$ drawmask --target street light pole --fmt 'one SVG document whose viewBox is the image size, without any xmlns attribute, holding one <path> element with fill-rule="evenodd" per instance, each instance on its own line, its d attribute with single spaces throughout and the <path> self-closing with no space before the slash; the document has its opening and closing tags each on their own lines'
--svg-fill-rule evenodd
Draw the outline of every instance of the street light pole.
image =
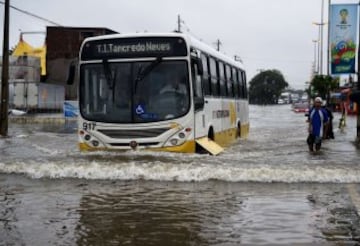
<svg viewBox="0 0 360 246">
<path fill-rule="evenodd" d="M 323 26 L 327 23 L 321 22 L 322 23 L 317 22 L 313 22 L 314 25 L 318 26 L 319 29 L 318 34 L 318 38 L 319 42 L 318 47 L 318 74 L 321 75 L 323 74 L 323 43 L 322 32 Z"/>
<path fill-rule="evenodd" d="M 322 76 L 323 72 L 323 34 L 324 18 L 324 0 L 322 0 L 321 7 L 321 24 L 320 28 L 321 32 L 320 41 L 320 58 L 321 56 L 320 63 L 320 73 Z"/>
<path fill-rule="evenodd" d="M 318 40 L 319 40 L 318 51 L 318 74 L 321 75 L 323 74 L 323 27 L 326 23 L 324 21 L 324 0 L 322 0 L 321 5 L 321 22 L 313 22 L 313 24 L 319 27 Z"/>
<path fill-rule="evenodd" d="M 359 29 L 358 50 L 358 58 L 357 81 L 357 93 L 359 97 L 360 91 L 360 23 L 359 25 Z M 360 147 L 360 111 L 359 107 L 360 105 L 360 101 L 358 97 L 357 104 L 357 133 L 356 142 Z M 359 1 L 358 12 L 360 11 L 360 0 Z"/>
<path fill-rule="evenodd" d="M 316 60 L 317 54 L 317 46 L 318 40 L 312 40 L 314 44 L 314 75 L 318 73 L 317 62 L 318 64 L 317 58 Z"/>
<path fill-rule="evenodd" d="M 330 75 L 330 45 L 329 41 L 330 39 L 330 12 L 331 4 L 331 0 L 328 0 L 328 27 L 327 31 L 328 29 L 327 42 L 327 53 L 326 64 L 327 68 L 326 72 L 327 70 L 327 75 Z"/>
<path fill-rule="evenodd" d="M 3 51 L 2 68 L 1 87 L 1 91 L 0 124 L 0 136 L 7 136 L 8 132 L 8 108 L 9 86 L 8 80 L 9 70 L 9 14 L 10 0 L 6 0 L 4 7 L 4 24 L 3 47 Z"/>
<path fill-rule="evenodd" d="M 358 27 L 359 28 L 358 41 L 358 59 L 357 80 L 357 90 L 360 91 L 360 23 Z M 358 108 L 358 136 L 360 140 L 360 111 L 359 107 L 360 105 L 360 101 L 357 106 Z M 360 16 L 360 0 L 359 0 L 358 8 L 358 12 Z"/>
</svg>

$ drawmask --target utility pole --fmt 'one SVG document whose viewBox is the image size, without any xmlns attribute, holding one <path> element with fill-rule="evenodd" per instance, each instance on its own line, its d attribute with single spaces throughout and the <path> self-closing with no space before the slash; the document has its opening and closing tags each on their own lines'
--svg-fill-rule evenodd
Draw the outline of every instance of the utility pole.
<svg viewBox="0 0 360 246">
<path fill-rule="evenodd" d="M 357 66 L 358 64 L 357 77 L 357 88 L 359 92 L 360 90 L 360 22 L 358 27 L 359 28 L 358 32 L 359 30 L 358 37 L 358 62 Z M 358 9 L 358 15 L 360 15 L 360 0 L 359 0 Z M 358 117 L 360 112 L 360 111 L 358 107 Z M 358 127 L 359 125 L 359 116 L 358 118 Z M 359 106 L 360 102 L 358 105 L 359 108 L 360 105 Z"/>
<path fill-rule="evenodd" d="M 357 133 L 356 142 L 359 146 L 360 144 L 360 108 L 359 110 L 360 102 L 360 64 L 360 24 L 357 25 L 359 25 L 358 42 L 358 57 L 357 80 L 357 93 L 358 97 L 356 103 L 357 101 Z M 360 2 L 359 0 L 358 13 L 359 15 L 360 13 Z"/>
<path fill-rule="evenodd" d="M 217 46 L 216 50 L 219 51 L 220 51 L 220 47 L 222 44 L 220 40 L 218 39 L 216 43 L 216 48 Z"/>
<path fill-rule="evenodd" d="M 9 88 L 8 77 L 9 73 L 9 12 L 10 0 L 5 0 L 4 11 L 4 24 L 3 47 L 3 53 L 2 66 L 1 89 L 1 96 L 0 119 L 0 135 L 5 137 L 8 133 L 8 110 Z"/>
<path fill-rule="evenodd" d="M 180 15 L 178 15 L 178 19 L 177 23 L 178 25 L 177 32 L 181 33 L 181 20 Z"/>
</svg>

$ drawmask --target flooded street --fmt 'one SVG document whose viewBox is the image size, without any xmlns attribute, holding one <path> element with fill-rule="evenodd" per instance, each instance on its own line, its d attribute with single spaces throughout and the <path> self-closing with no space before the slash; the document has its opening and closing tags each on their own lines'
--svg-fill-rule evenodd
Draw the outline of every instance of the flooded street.
<svg viewBox="0 0 360 246">
<path fill-rule="evenodd" d="M 355 148 L 354 141 L 356 134 L 356 116 L 347 116 L 347 125 L 344 131 L 337 130 L 340 114 L 334 113 L 334 125 L 335 139 L 324 141 L 322 151 L 318 154 L 309 154 L 305 140 L 307 129 L 304 114 L 292 112 L 289 105 L 263 107 L 250 105 L 250 134 L 248 140 L 241 140 L 218 156 L 147 152 L 105 153 L 79 153 L 77 146 L 77 138 L 74 125 L 60 126 L 38 125 L 10 125 L 8 138 L 0 140 L 0 245 L 234 245 L 295 244 L 356 245 L 360 243 L 360 219 L 355 209 L 360 205 L 360 150 Z"/>
</svg>

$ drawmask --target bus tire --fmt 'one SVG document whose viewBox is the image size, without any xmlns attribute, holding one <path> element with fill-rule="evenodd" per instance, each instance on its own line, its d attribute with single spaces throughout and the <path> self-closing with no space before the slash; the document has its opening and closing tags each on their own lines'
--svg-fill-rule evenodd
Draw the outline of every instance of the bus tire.
<svg viewBox="0 0 360 246">
<path fill-rule="evenodd" d="M 241 138 L 241 125 L 240 121 L 237 125 L 236 136 L 237 138 Z"/>
<path fill-rule="evenodd" d="M 214 131 L 212 127 L 209 129 L 208 136 L 208 138 L 213 141 L 215 140 L 214 137 Z"/>
<path fill-rule="evenodd" d="M 200 145 L 196 143 L 195 148 L 195 152 L 199 154 L 209 154 L 209 152 L 201 146 Z M 212 127 L 211 127 L 208 132 L 208 138 L 213 141 L 214 141 L 214 132 Z"/>
</svg>

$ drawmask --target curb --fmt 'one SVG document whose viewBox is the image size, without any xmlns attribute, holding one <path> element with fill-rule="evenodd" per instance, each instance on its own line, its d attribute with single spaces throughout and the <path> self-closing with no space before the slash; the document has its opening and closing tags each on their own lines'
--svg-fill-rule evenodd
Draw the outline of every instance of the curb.
<svg viewBox="0 0 360 246">
<path fill-rule="evenodd" d="M 67 122 L 76 122 L 77 120 L 77 118 L 73 118 L 57 117 L 45 117 L 31 116 L 27 116 L 25 117 L 9 117 L 9 123 L 26 124 L 63 124 Z"/>
</svg>

